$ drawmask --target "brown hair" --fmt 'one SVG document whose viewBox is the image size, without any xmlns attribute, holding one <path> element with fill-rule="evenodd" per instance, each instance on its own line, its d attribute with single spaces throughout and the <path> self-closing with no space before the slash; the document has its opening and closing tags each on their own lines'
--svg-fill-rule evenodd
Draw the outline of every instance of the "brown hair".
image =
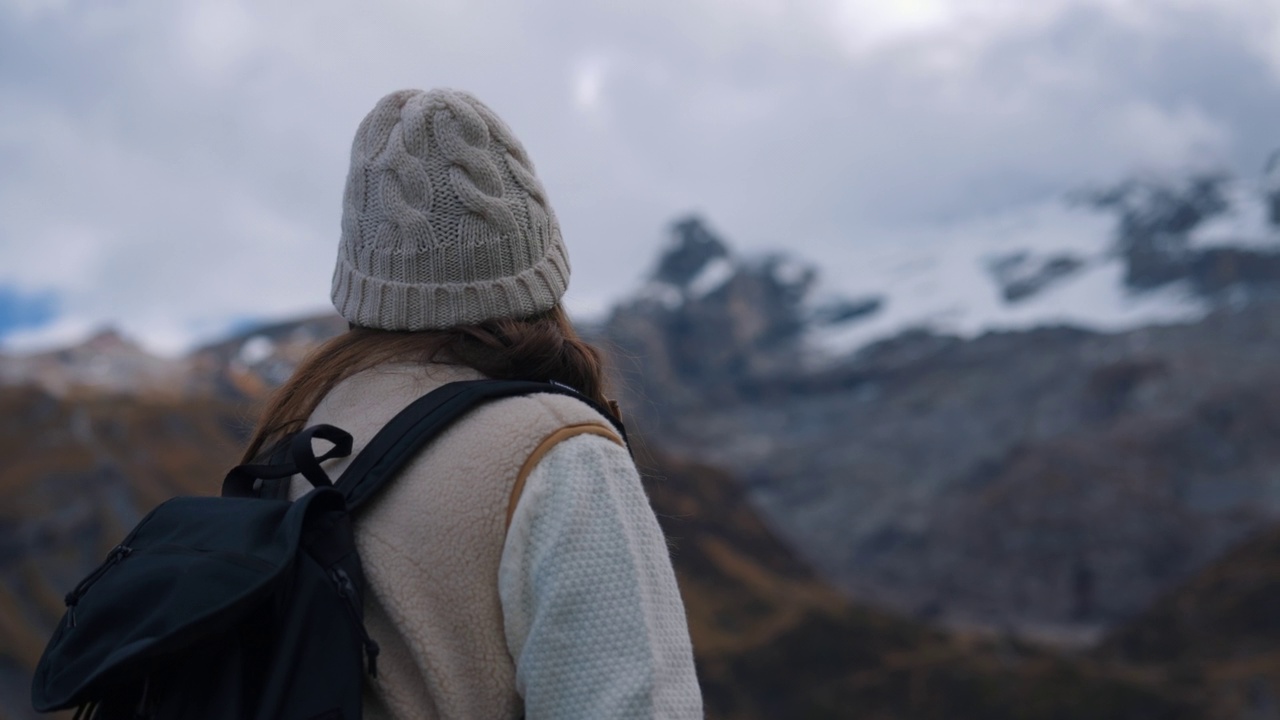
<svg viewBox="0 0 1280 720">
<path fill-rule="evenodd" d="M 492 320 L 480 324 L 435 331 L 388 331 L 357 327 L 324 343 L 301 363 L 291 377 L 269 397 L 241 461 L 252 462 L 281 438 L 301 429 L 320 401 L 343 379 L 377 365 L 392 361 L 428 363 L 445 361 L 470 367 L 491 378 L 554 381 L 567 385 L 606 408 L 604 369 L 601 352 L 578 336 L 565 312 L 559 305 L 529 318 Z"/>
</svg>

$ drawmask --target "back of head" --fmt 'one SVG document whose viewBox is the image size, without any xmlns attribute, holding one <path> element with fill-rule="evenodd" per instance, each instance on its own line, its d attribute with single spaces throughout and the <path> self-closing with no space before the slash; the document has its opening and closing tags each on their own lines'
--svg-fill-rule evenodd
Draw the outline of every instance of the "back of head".
<svg viewBox="0 0 1280 720">
<path fill-rule="evenodd" d="M 567 287 L 570 269 L 558 224 L 525 150 L 505 123 L 489 108 L 469 94 L 454 90 L 400 90 L 381 99 L 356 131 L 343 203 L 342 233 L 331 293 L 336 310 L 353 325 L 386 330 L 428 330 L 536 315 L 555 306 Z"/>
<path fill-rule="evenodd" d="M 314 351 L 268 401 L 243 457 L 249 463 L 275 441 L 301 428 L 322 398 L 344 378 L 388 361 L 431 363 L 444 359 L 473 367 L 491 378 L 561 382 L 606 405 L 601 354 L 577 335 L 559 302 L 568 285 L 569 265 L 559 226 L 526 152 L 507 125 L 492 110 L 471 95 L 457 90 L 402 90 L 383 97 L 361 123 L 352 144 L 351 163 L 344 194 L 341 235 L 331 294 L 336 310 L 353 328 Z"/>
</svg>

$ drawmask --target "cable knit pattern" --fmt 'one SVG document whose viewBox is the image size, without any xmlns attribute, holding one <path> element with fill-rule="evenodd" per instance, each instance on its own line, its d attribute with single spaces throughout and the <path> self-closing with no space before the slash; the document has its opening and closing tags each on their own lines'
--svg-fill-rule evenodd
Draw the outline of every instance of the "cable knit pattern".
<svg viewBox="0 0 1280 720">
<path fill-rule="evenodd" d="M 506 522 L 511 491 L 524 463 L 546 439 L 565 427 L 587 425 L 609 430 L 607 421 L 584 403 L 556 394 L 501 400 L 476 409 L 447 430 L 356 516 L 355 535 L 367 578 L 365 626 L 382 648 L 377 679 L 366 682 L 365 717 L 371 720 L 498 719 L 566 717 L 643 717 L 646 694 L 655 717 L 695 717 L 689 713 L 664 715 L 668 696 L 686 698 L 696 687 L 685 622 L 665 546 L 624 449 L 614 445 L 614 453 L 570 439 L 553 447 L 531 471 L 511 524 L 517 535 L 508 537 Z M 391 364 L 363 372 L 340 383 L 317 407 L 309 422 L 334 424 L 352 433 L 357 454 L 387 421 L 414 399 L 449 381 L 479 378 L 475 371 L 457 366 Z M 610 679 L 591 672 L 576 677 L 562 671 L 595 664 L 606 649 L 625 658 L 613 667 L 638 678 Z M 601 569 L 598 603 L 573 564 L 581 560 Z M 579 543 L 603 532 L 631 533 L 599 546 L 604 558 L 582 553 Z M 575 642 L 584 655 L 565 654 L 564 633 L 600 633 L 606 643 Z M 587 506 L 558 507 L 567 486 L 584 488 Z M 352 458 L 325 462 L 330 477 L 338 477 Z M 589 608 L 577 624 L 561 598 Z M 587 534 L 575 541 L 565 522 L 586 522 Z M 290 491 L 295 498 L 311 489 L 306 480 L 295 477 Z M 553 558 L 565 545 L 576 548 L 568 565 Z M 499 592 L 501 574 L 506 587 L 533 589 L 527 604 L 523 590 Z M 631 715 L 614 713 L 621 697 Z M 573 702 L 572 708 L 555 703 L 557 696 Z M 579 687 L 602 682 L 599 691 Z M 581 714 L 593 701 L 598 711 Z"/>
<path fill-rule="evenodd" d="M 662 534 L 626 450 L 602 437 L 585 435 L 563 441 L 544 457 L 529 478 L 510 526 L 500 568 L 500 586 L 508 645 L 517 665 L 517 682 L 529 720 L 648 719 L 693 719 L 702 717 L 700 690 L 697 685 L 685 616 Z"/>
<path fill-rule="evenodd" d="M 526 151 L 500 117 L 474 97 L 458 90 L 403 90 L 384 97 L 361 123 L 354 139 L 344 201 L 341 239 L 331 297 L 341 316 L 358 325 L 391 330 L 438 329 L 503 317 L 524 317 L 552 308 L 567 288 L 570 266 L 556 219 Z"/>
</svg>

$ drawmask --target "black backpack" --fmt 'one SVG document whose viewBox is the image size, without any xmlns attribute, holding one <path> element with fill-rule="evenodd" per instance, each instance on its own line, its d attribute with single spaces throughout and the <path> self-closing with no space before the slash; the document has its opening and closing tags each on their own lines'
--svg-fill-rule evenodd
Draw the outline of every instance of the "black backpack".
<svg viewBox="0 0 1280 720">
<path fill-rule="evenodd" d="M 335 487 L 318 463 L 351 453 L 352 437 L 329 424 L 310 427 L 283 443 L 269 464 L 237 466 L 226 476 L 221 497 L 178 497 L 156 507 L 66 598 L 67 609 L 37 667 L 32 686 L 33 707 L 40 712 L 77 708 L 76 719 L 354 720 L 361 717 L 364 673 L 376 677 L 377 646 L 363 627 L 364 574 L 355 548 L 350 517 L 444 428 L 477 404 L 497 398 L 538 393 L 565 394 L 590 402 L 566 386 L 534 382 L 481 380 L 451 383 L 415 401 L 384 427 L 350 465 Z M 301 472 L 317 489 L 294 502 L 287 501 L 288 478 Z M 316 438 L 332 441 L 334 448 L 316 458 L 311 443 Z M 609 412 L 592 404 L 624 434 L 623 428 Z"/>
</svg>

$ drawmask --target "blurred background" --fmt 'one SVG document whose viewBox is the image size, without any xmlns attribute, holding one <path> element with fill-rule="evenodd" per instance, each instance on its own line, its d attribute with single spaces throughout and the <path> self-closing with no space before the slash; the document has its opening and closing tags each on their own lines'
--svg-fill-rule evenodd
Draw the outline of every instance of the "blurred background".
<svg viewBox="0 0 1280 720">
<path fill-rule="evenodd" d="M 710 718 L 1280 718 L 1280 5 L 1272 0 L 688 0 L 645 3 L 481 0 L 318 2 L 0 0 L 0 491 L 0 719 L 28 719 L 28 679 L 67 592 L 150 507 L 176 493 L 211 493 L 235 459 L 260 402 L 318 342 L 344 329 L 327 304 L 349 145 L 357 123 L 382 94 L 404 87 L 454 86 L 474 92 L 509 122 L 532 156 L 556 209 L 574 265 L 567 305 L 584 332 L 611 351 L 616 392 L 641 445 L 650 496 L 672 543 Z"/>
</svg>

